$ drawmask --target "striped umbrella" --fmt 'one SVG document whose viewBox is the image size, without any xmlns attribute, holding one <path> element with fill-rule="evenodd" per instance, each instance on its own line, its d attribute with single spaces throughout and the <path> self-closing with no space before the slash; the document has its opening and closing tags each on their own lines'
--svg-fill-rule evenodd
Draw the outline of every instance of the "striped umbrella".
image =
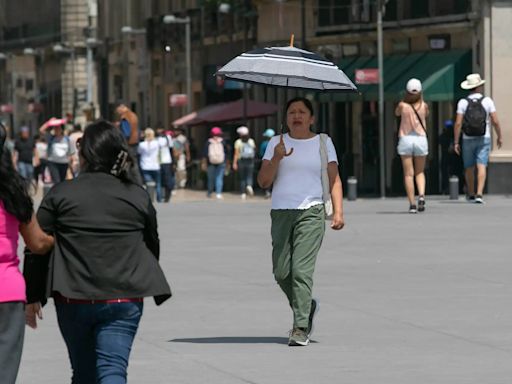
<svg viewBox="0 0 512 384">
<path fill-rule="evenodd" d="M 320 55 L 291 46 L 281 47 L 259 48 L 237 56 L 218 71 L 217 74 L 235 80 L 281 87 L 285 87 L 324 91 L 357 91 L 356 87 L 348 77 L 334 64 Z"/>
</svg>

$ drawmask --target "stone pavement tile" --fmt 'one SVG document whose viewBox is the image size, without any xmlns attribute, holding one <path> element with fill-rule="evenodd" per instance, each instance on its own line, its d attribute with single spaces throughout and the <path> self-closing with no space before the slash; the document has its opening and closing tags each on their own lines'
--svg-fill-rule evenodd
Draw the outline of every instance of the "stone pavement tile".
<svg viewBox="0 0 512 384">
<path fill-rule="evenodd" d="M 275 384 L 305 382 L 317 383 L 442 384 L 509 383 L 512 375 L 512 307 L 512 263 L 509 238 L 512 199 L 491 196 L 484 207 L 429 198 L 425 214 L 403 214 L 407 207 L 405 199 L 363 200 L 345 203 L 346 227 L 342 232 L 327 231 L 316 269 L 314 295 L 322 300 L 312 344 L 305 348 L 288 348 L 286 342 L 292 319 L 291 312 L 271 273 L 271 257 L 269 203 L 247 204 L 239 202 L 213 204 L 208 201 L 181 201 L 157 206 L 162 250 L 161 263 L 171 283 L 175 297 L 158 308 L 146 299 L 144 314 L 130 360 L 129 383 L 240 383 Z M 51 305 L 45 311 L 45 319 L 37 331 L 28 330 L 19 383 L 52 383 L 69 382 L 69 365 Z"/>
</svg>

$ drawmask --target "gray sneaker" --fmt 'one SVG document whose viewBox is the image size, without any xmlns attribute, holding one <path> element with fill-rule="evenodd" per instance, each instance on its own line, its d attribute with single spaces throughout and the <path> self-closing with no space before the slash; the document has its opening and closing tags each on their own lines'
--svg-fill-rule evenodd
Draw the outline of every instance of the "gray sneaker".
<svg viewBox="0 0 512 384">
<path fill-rule="evenodd" d="M 305 329 L 294 327 L 290 332 L 289 341 L 288 345 L 291 346 L 307 346 L 309 343 L 309 339 Z"/>
<path fill-rule="evenodd" d="M 314 318 L 315 316 L 318 312 L 320 308 L 320 303 L 318 299 L 313 298 L 311 302 L 311 306 L 307 331 L 308 337 L 312 337 L 311 336 L 314 330 Z"/>
</svg>

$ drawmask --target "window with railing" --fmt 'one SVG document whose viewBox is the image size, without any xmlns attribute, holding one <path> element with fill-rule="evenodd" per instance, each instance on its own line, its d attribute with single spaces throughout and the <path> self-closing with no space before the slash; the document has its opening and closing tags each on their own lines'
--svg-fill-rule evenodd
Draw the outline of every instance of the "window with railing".
<svg viewBox="0 0 512 384">
<path fill-rule="evenodd" d="M 440 16 L 464 14 L 471 11 L 471 0 L 381 0 L 384 12 L 383 17 L 384 21 L 392 21 L 436 17 Z M 376 23 L 376 18 L 378 0 L 317 0 L 317 24 L 319 28 L 342 26 L 353 24 Z"/>
</svg>

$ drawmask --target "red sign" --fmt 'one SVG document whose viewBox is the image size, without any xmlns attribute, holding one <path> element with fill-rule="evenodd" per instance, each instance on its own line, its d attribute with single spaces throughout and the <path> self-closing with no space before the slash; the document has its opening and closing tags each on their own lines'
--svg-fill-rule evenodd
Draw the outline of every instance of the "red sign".
<svg viewBox="0 0 512 384">
<path fill-rule="evenodd" d="M 358 84 L 378 84 L 379 82 L 379 73 L 377 68 L 367 68 L 365 69 L 356 69 L 355 74 L 355 83 Z"/>
<path fill-rule="evenodd" d="M 0 113 L 13 113 L 13 105 L 11 104 L 4 104 L 0 105 Z"/>
<path fill-rule="evenodd" d="M 186 94 L 171 94 L 169 100 L 169 104 L 171 107 L 186 106 L 188 103 L 188 98 Z"/>
</svg>

